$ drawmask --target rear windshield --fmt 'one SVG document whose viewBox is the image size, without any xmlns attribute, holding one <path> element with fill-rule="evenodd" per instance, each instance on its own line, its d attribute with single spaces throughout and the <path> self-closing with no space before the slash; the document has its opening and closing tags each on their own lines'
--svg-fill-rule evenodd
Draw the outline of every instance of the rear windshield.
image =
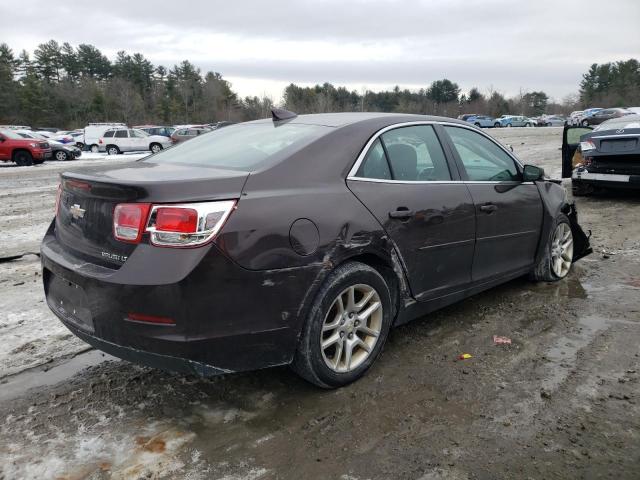
<svg viewBox="0 0 640 480">
<path fill-rule="evenodd" d="M 294 124 L 275 125 L 270 123 L 251 123 L 229 126 L 222 129 L 209 132 L 203 132 L 193 139 L 149 157 L 143 161 L 155 163 L 181 163 L 242 170 L 254 169 L 278 154 L 288 152 L 292 153 L 327 133 L 332 127 L 316 125 Z"/>
</svg>

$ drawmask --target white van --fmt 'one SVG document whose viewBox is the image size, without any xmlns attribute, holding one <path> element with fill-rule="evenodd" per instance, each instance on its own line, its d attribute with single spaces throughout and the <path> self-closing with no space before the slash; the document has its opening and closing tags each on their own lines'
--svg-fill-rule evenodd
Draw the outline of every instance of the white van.
<svg viewBox="0 0 640 480">
<path fill-rule="evenodd" d="M 126 127 L 126 124 L 120 123 L 89 123 L 84 129 L 84 144 L 90 151 L 95 153 L 99 152 L 99 145 L 98 141 L 104 134 L 108 129 L 116 127 Z"/>
</svg>

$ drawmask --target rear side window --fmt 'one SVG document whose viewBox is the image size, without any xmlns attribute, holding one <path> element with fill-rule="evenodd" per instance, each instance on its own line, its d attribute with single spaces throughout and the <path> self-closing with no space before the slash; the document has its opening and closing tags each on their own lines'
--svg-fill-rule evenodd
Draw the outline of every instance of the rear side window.
<svg viewBox="0 0 640 480">
<path fill-rule="evenodd" d="M 366 156 L 359 169 L 356 176 L 365 178 L 391 180 L 391 175 L 387 159 L 381 143 L 379 139 L 376 139 L 369 149 Z"/>
<path fill-rule="evenodd" d="M 469 129 L 456 127 L 445 127 L 454 145 L 470 181 L 516 181 L 521 179 L 513 159 L 497 145 L 483 135 Z"/>
<path fill-rule="evenodd" d="M 397 128 L 384 133 L 371 146 L 356 175 L 365 178 L 388 179 L 403 181 L 451 181 L 451 176 L 443 150 L 432 126 L 428 125 L 419 125 Z"/>
<path fill-rule="evenodd" d="M 125 130 L 119 130 L 115 132 L 115 138 L 127 138 L 127 131 Z"/>
<path fill-rule="evenodd" d="M 273 122 L 236 124 L 235 125 L 206 133 L 170 149 L 166 149 L 144 160 L 153 163 L 182 163 L 242 170 L 256 168 L 274 157 L 295 152 L 334 129 L 326 126 L 289 123 L 275 126 Z"/>
<path fill-rule="evenodd" d="M 107 131 L 106 133 L 105 131 L 104 137 L 107 138 L 112 138 L 114 135 L 115 131 Z"/>
</svg>

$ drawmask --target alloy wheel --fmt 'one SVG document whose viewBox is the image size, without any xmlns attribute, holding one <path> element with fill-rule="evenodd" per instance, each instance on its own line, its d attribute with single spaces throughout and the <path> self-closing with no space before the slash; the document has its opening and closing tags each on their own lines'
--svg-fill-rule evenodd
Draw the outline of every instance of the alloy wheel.
<svg viewBox="0 0 640 480">
<path fill-rule="evenodd" d="M 569 225 L 563 222 L 558 224 L 554 232 L 551 248 L 551 266 L 554 273 L 557 277 L 562 278 L 566 276 L 570 269 L 573 257 L 573 239 L 571 230 Z"/>
<path fill-rule="evenodd" d="M 55 156 L 58 161 L 65 161 L 67 158 L 67 154 L 63 151 L 58 151 Z"/>
<path fill-rule="evenodd" d="M 157 144 L 153 144 L 151 147 L 151 150 L 153 153 L 157 153 L 161 151 L 161 146 Z"/>
<path fill-rule="evenodd" d="M 324 362 L 333 371 L 339 373 L 346 373 L 354 370 L 364 363 L 374 349 L 381 332 L 383 320 L 383 308 L 379 293 L 372 287 L 365 284 L 357 284 L 349 287 L 342 291 L 333 302 L 323 322 L 320 343 L 321 350 Z"/>
</svg>

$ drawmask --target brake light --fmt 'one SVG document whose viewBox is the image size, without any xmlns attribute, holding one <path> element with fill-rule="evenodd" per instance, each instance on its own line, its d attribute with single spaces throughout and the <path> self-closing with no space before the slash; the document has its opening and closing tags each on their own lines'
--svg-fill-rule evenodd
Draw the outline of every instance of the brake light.
<svg viewBox="0 0 640 480">
<path fill-rule="evenodd" d="M 198 213 L 195 209 L 190 208 L 168 207 L 160 207 L 156 209 L 155 228 L 157 231 L 168 232 L 193 233 L 197 231 Z"/>
<path fill-rule="evenodd" d="M 129 243 L 139 243 L 144 232 L 151 204 L 147 203 L 132 203 L 128 204 L 118 204 L 115 208 L 113 218 L 113 228 L 115 239 Z"/>
<path fill-rule="evenodd" d="M 103 143 L 102 138 L 99 138 L 98 143 L 101 144 Z"/>
<path fill-rule="evenodd" d="M 174 205 L 153 205 L 146 230 L 150 235 L 151 245 L 167 247 L 194 247 L 203 245 L 213 240 L 224 224 L 236 205 L 236 200 L 208 202 Z"/>
</svg>

